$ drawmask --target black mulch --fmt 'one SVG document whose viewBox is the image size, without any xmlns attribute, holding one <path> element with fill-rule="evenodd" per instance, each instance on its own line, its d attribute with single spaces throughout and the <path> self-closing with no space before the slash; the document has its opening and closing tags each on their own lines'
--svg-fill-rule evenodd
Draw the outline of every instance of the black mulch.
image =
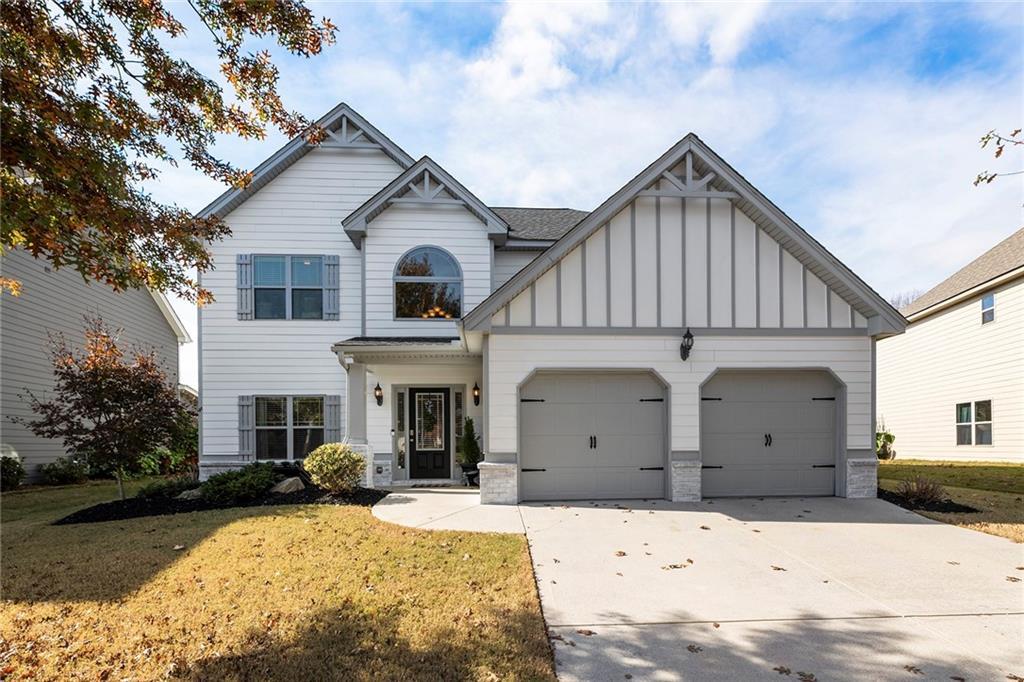
<svg viewBox="0 0 1024 682">
<path fill-rule="evenodd" d="M 879 498 L 891 503 L 912 511 L 925 511 L 945 513 L 975 513 L 981 511 L 975 508 L 957 503 L 948 498 L 939 502 L 915 505 L 910 503 L 902 497 L 893 492 L 880 488 L 877 492 Z"/>
<path fill-rule="evenodd" d="M 54 525 L 62 525 L 111 521 L 150 516 L 157 516 L 238 507 L 256 507 L 311 504 L 371 506 L 385 497 L 389 492 L 373 489 L 357 488 L 350 493 L 335 496 L 318 487 L 308 485 L 304 490 L 285 494 L 268 494 L 251 501 L 225 505 L 212 504 L 201 499 L 189 500 L 133 497 L 128 499 L 98 504 L 75 512 L 55 522 Z"/>
</svg>

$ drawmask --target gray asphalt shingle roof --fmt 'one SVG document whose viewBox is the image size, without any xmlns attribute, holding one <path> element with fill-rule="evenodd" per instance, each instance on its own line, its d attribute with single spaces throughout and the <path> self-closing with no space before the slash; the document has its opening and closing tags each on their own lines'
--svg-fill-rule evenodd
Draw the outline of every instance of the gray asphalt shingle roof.
<svg viewBox="0 0 1024 682">
<path fill-rule="evenodd" d="M 910 316 L 995 278 L 1018 267 L 1024 266 L 1024 228 L 1022 228 L 998 244 L 902 309 L 901 313 L 905 316 Z"/>
<path fill-rule="evenodd" d="M 587 216 L 590 212 L 566 208 L 489 207 L 509 224 L 509 238 L 516 239 L 541 240 L 556 240 L 560 238 L 580 221 Z"/>
</svg>

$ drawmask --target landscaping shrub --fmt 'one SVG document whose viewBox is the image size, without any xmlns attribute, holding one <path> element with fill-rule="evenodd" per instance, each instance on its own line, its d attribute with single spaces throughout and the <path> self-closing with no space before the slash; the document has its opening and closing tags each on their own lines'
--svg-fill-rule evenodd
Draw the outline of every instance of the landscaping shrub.
<svg viewBox="0 0 1024 682">
<path fill-rule="evenodd" d="M 460 440 L 460 448 L 457 454 L 457 460 L 459 464 L 468 466 L 478 464 L 482 457 L 479 439 L 475 431 L 475 426 L 473 418 L 466 418 L 463 430 L 463 434 Z"/>
<path fill-rule="evenodd" d="M 319 446 L 305 458 L 303 466 L 314 484 L 334 494 L 349 492 L 358 484 L 366 466 L 364 457 L 345 443 L 330 443 Z"/>
<path fill-rule="evenodd" d="M 200 483 L 190 477 L 179 476 L 176 477 L 158 480 L 147 484 L 138 491 L 137 496 L 150 499 L 169 499 L 174 498 L 183 492 L 189 490 L 199 487 Z"/>
<path fill-rule="evenodd" d="M 886 428 L 884 420 L 876 433 L 876 454 L 880 460 L 888 460 L 895 459 L 896 453 L 894 446 L 895 436 Z"/>
<path fill-rule="evenodd" d="M 23 466 L 19 459 L 15 456 L 9 455 L 0 456 L 0 491 L 6 491 L 18 488 L 25 476 L 25 471 Z"/>
<path fill-rule="evenodd" d="M 202 497 L 216 504 L 231 504 L 249 501 L 260 497 L 268 492 L 275 482 L 272 464 L 268 463 L 255 463 L 238 470 L 225 472 L 212 476 L 201 485 Z"/>
<path fill-rule="evenodd" d="M 61 457 L 51 463 L 42 465 L 40 471 L 44 483 L 51 485 L 61 485 L 78 484 L 86 482 L 89 477 L 89 467 L 84 458 Z"/>
<path fill-rule="evenodd" d="M 911 480 L 901 480 L 897 486 L 896 493 L 911 506 L 925 506 L 942 502 L 946 497 L 946 492 L 941 485 L 929 479 L 919 476 Z"/>
</svg>

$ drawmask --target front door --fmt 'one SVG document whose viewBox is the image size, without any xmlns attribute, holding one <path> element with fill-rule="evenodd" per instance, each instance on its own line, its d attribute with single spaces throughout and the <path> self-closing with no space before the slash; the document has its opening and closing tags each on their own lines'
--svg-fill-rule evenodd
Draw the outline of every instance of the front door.
<svg viewBox="0 0 1024 682">
<path fill-rule="evenodd" d="M 411 388 L 409 392 L 409 435 L 410 477 L 416 479 L 449 478 L 451 474 L 450 468 L 451 438 L 450 390 L 446 388 Z"/>
</svg>

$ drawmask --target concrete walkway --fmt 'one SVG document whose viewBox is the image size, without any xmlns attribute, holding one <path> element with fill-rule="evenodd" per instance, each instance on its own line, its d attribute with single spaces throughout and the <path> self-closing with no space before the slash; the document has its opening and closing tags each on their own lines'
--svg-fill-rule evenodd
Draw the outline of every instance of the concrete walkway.
<svg viewBox="0 0 1024 682">
<path fill-rule="evenodd" d="M 511 533 L 524 533 L 522 518 L 518 506 L 480 505 L 479 489 L 459 487 L 438 488 L 397 488 L 372 508 L 373 515 L 383 521 L 416 528 L 440 530 Z"/>
<path fill-rule="evenodd" d="M 546 622 L 553 634 L 558 674 L 563 680 L 782 680 L 815 679 L 997 680 L 1024 673 L 1024 581 L 1024 547 L 1003 539 L 934 522 L 879 500 L 779 499 L 711 500 L 687 505 L 664 502 L 584 502 L 521 505 Z"/>
</svg>

